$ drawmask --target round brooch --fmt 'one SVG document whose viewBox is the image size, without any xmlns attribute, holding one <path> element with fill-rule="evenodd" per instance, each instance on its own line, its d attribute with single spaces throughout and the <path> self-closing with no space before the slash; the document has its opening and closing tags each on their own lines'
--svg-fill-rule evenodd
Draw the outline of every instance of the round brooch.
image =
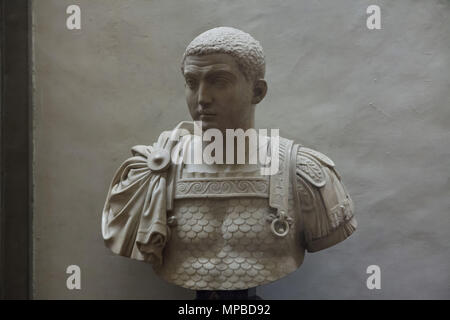
<svg viewBox="0 0 450 320">
<path fill-rule="evenodd" d="M 152 171 L 156 172 L 160 172 L 165 170 L 169 167 L 170 161 L 170 155 L 168 151 L 164 149 L 158 149 L 154 151 L 148 156 L 148 166 Z"/>
</svg>

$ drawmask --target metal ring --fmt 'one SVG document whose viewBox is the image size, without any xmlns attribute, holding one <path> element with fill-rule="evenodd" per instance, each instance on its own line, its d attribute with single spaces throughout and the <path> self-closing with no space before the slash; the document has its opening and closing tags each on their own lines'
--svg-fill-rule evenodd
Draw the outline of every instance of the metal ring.
<svg viewBox="0 0 450 320">
<path fill-rule="evenodd" d="M 289 224 L 287 221 L 276 218 L 276 219 L 273 220 L 271 224 L 271 229 L 274 234 L 280 237 L 284 237 L 288 234 L 289 230 L 290 229 Z M 277 228 L 276 224 L 278 224 L 280 223 L 284 224 L 284 227 L 282 228 L 283 232 L 279 232 L 279 231 Z"/>
</svg>

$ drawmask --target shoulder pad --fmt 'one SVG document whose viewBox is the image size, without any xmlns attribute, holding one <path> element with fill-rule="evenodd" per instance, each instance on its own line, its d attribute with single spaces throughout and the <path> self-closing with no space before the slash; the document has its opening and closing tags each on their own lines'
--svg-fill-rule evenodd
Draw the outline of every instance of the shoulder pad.
<svg viewBox="0 0 450 320">
<path fill-rule="evenodd" d="M 325 174 L 320 163 L 313 157 L 306 153 L 300 152 L 300 149 L 297 154 L 296 169 L 296 174 L 300 176 L 305 179 L 313 185 L 317 187 L 323 187 L 326 183 Z"/>
<path fill-rule="evenodd" d="M 330 167 L 334 168 L 335 166 L 334 162 L 328 157 L 325 155 L 315 150 L 305 147 L 304 148 L 303 146 L 299 148 L 299 153 L 304 153 L 313 157 L 321 162 L 326 165 Z"/>
</svg>

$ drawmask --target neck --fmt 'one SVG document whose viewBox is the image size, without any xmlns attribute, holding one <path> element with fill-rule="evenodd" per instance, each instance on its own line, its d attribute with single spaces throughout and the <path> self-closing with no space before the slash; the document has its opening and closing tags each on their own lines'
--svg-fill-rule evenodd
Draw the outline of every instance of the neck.
<svg viewBox="0 0 450 320">
<path fill-rule="evenodd" d="M 225 164 L 237 166 L 241 166 L 244 164 L 249 164 L 251 159 L 257 161 L 259 154 L 258 146 L 261 141 L 258 132 L 254 130 L 240 128 L 237 130 L 233 130 L 228 133 L 209 136 L 209 140 L 204 140 L 205 136 L 195 136 L 191 144 L 190 143 L 192 155 L 200 151 L 202 158 L 202 162 L 207 164 L 213 163 L 219 165 Z M 210 159 L 209 163 L 206 159 Z"/>
</svg>

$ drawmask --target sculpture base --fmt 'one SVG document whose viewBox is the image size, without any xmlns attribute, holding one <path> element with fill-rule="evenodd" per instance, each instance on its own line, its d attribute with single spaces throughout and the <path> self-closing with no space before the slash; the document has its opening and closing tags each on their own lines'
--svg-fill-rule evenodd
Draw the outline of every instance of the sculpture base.
<svg viewBox="0 0 450 320">
<path fill-rule="evenodd" d="M 196 290 L 196 296 L 195 300 L 262 300 L 262 298 L 256 295 L 256 288 L 249 288 L 251 289 L 239 290 Z"/>
</svg>

